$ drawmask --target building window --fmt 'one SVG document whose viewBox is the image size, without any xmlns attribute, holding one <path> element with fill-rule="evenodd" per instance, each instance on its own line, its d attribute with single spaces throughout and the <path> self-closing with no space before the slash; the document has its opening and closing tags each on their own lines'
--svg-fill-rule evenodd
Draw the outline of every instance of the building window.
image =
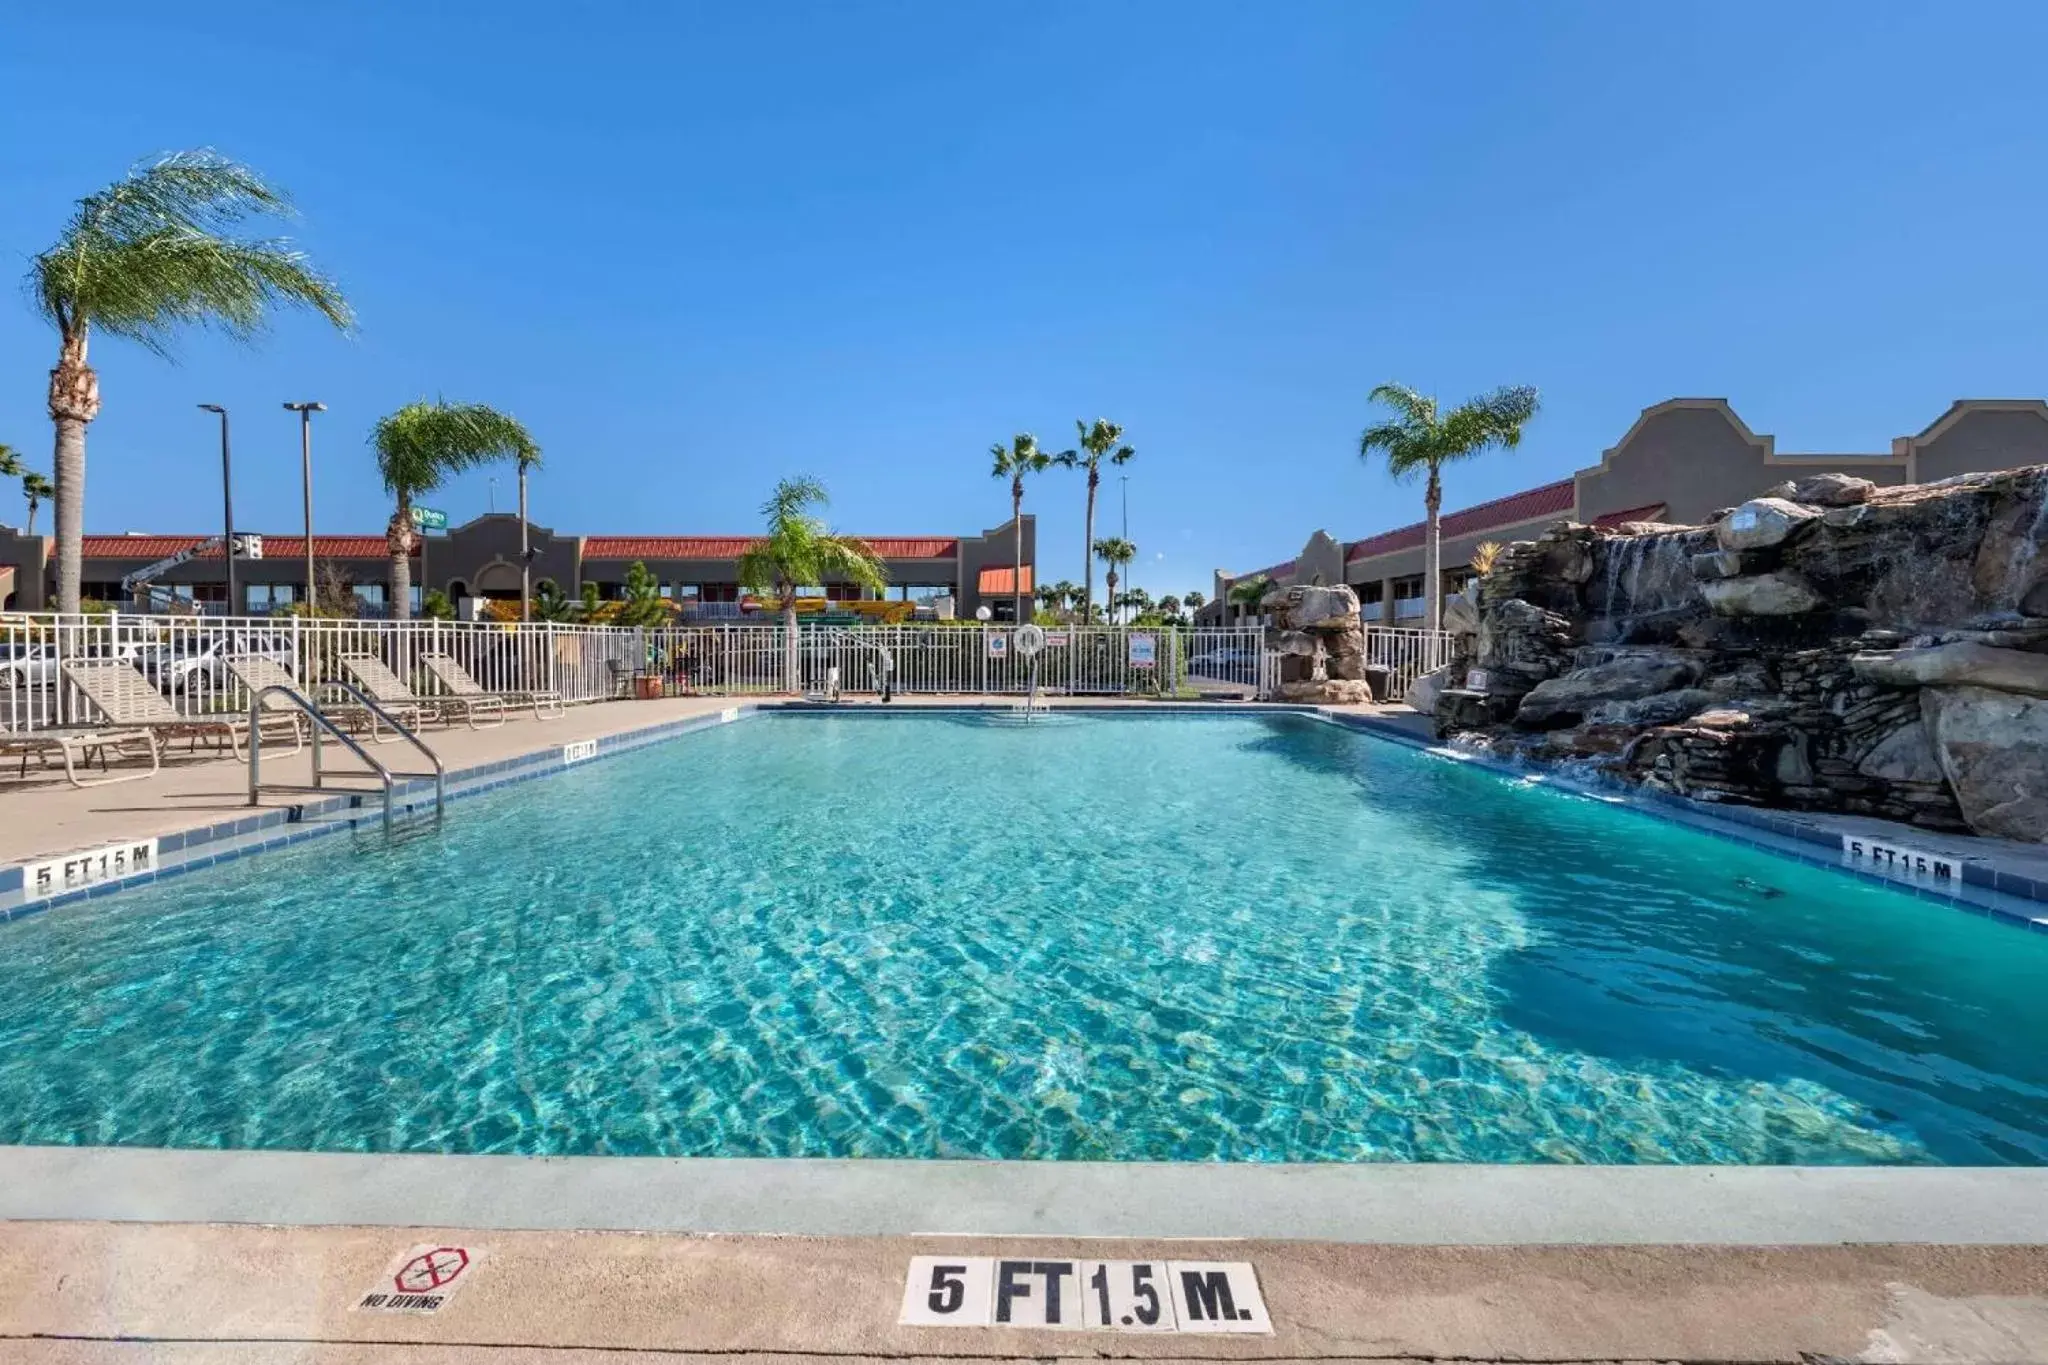
<svg viewBox="0 0 2048 1365">
<path fill-rule="evenodd" d="M 937 599 L 954 595 L 954 585 L 949 583 L 929 584 L 906 583 L 894 585 L 893 600 L 906 601 L 920 605 L 928 605 Z"/>
<path fill-rule="evenodd" d="M 246 590 L 247 605 L 251 614 L 266 614 L 270 612 L 284 610 L 300 599 L 300 589 L 298 584 L 250 584 Z"/>
<path fill-rule="evenodd" d="M 1393 580 L 1394 615 L 1397 620 L 1422 618 L 1427 616 L 1427 606 L 1424 598 L 1423 577 L 1419 574 Z"/>
<path fill-rule="evenodd" d="M 1372 580 L 1355 586 L 1361 605 L 1379 605 L 1384 601 L 1385 580 Z"/>
</svg>

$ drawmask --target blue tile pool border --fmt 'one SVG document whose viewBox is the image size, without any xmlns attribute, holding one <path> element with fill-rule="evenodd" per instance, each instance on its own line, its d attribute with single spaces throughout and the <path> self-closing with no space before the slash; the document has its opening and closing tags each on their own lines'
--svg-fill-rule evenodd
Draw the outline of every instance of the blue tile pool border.
<svg viewBox="0 0 2048 1365">
<path fill-rule="evenodd" d="M 1704 802 L 1671 793 L 1579 782 L 1544 768 L 1518 765 L 1482 754 L 1452 751 L 1439 740 L 1377 716 L 1316 709 L 1315 714 L 1325 721 L 1519 780 L 1538 777 L 1554 788 L 1602 800 L 1653 818 L 1774 854 L 1811 867 L 1846 875 L 1936 904 L 2001 920 L 2035 932 L 2048 933 L 2048 883 L 1996 866 L 1995 851 L 1957 857 L 1961 878 L 1949 883 L 1892 875 L 1848 862 L 1841 852 L 1841 833 L 1784 813 L 1761 808 Z M 1902 827 L 1901 838 L 1912 839 L 1910 827 Z"/>
<path fill-rule="evenodd" d="M 1698 802 L 1684 797 L 1635 789 L 1597 787 L 1477 754 L 1453 753 L 1437 741 L 1384 717 L 1308 706 L 1219 702 L 1060 702 L 1062 713 L 1120 717 L 1170 716 L 1293 715 L 1319 720 L 1425 752 L 1440 754 L 1519 781 L 1536 775 L 1555 788 L 1613 803 L 1655 818 L 1825 870 L 1841 873 L 1931 902 L 2010 922 L 2036 932 L 2048 932 L 2048 883 L 2001 869 L 1988 859 L 1961 858 L 1961 882 L 1946 884 L 1906 879 L 1847 863 L 1840 854 L 1840 835 L 1775 811 Z M 101 897 L 226 861 L 383 821 L 379 793 L 359 790 L 289 806 L 273 808 L 158 837 L 157 868 L 34 899 L 22 893 L 20 865 L 0 869 L 0 924 L 76 901 Z M 910 715 L 982 714 L 1015 710 L 1011 702 L 920 703 L 899 708 L 774 701 L 737 703 L 713 712 L 597 737 L 595 753 L 571 763 L 563 759 L 563 743 L 447 773 L 448 801 L 452 802 L 768 712 L 889 718 Z M 411 815 L 431 808 L 432 781 L 414 779 L 394 786 L 394 812 Z"/>
<path fill-rule="evenodd" d="M 383 824 L 383 805 L 380 791 L 358 789 L 287 806 L 277 807 L 158 837 L 158 867 L 38 898 L 23 894 L 20 864 L 0 870 L 0 924 L 67 904 L 109 895 L 230 860 L 295 844 L 314 837 Z M 445 773 L 446 799 L 451 803 L 515 783 L 562 772 L 686 734 L 746 719 L 762 709 L 756 704 L 736 704 L 714 712 L 598 737 L 594 754 L 568 763 L 559 742 L 534 751 Z M 431 778 L 396 782 L 393 789 L 394 818 L 430 811 L 433 803 Z"/>
</svg>

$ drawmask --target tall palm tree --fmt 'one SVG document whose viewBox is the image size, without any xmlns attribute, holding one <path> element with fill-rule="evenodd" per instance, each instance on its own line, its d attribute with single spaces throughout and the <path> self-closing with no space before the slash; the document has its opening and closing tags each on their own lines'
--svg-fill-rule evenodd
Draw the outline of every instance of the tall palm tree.
<svg viewBox="0 0 2048 1365">
<path fill-rule="evenodd" d="M 1539 410 L 1539 395 L 1532 386 L 1506 386 L 1470 400 L 1446 413 L 1440 413 L 1435 399 L 1400 384 L 1383 384 L 1370 391 L 1371 400 L 1393 410 L 1394 418 L 1367 428 L 1360 437 L 1359 457 L 1369 460 L 1377 453 L 1384 453 L 1389 471 L 1398 479 L 1426 471 L 1425 511 L 1426 517 L 1424 581 L 1427 628 L 1433 631 L 1441 628 L 1440 535 L 1441 467 L 1495 448 L 1513 449 L 1519 444 L 1524 426 Z"/>
<path fill-rule="evenodd" d="M 1136 556 L 1136 546 L 1128 540 L 1120 537 L 1111 537 L 1095 541 L 1093 545 L 1094 555 L 1107 563 L 1105 606 L 1110 609 L 1110 624 L 1116 624 L 1114 609 L 1117 603 L 1116 589 L 1119 581 L 1118 568 L 1131 562 Z"/>
<path fill-rule="evenodd" d="M 1205 595 L 1199 591 L 1191 591 L 1182 595 L 1182 603 L 1191 615 L 1199 611 L 1205 604 L 1207 600 Z"/>
<path fill-rule="evenodd" d="M 1129 462 L 1135 455 L 1135 448 L 1122 442 L 1123 430 L 1120 425 L 1098 417 L 1092 424 L 1076 421 L 1080 449 L 1063 452 L 1055 458 L 1063 467 L 1086 469 L 1086 508 L 1084 524 L 1084 558 L 1083 621 L 1091 620 L 1093 611 L 1094 519 L 1100 479 L 1100 466 L 1105 457 L 1111 464 L 1120 466 Z"/>
<path fill-rule="evenodd" d="M 32 260 L 28 284 L 37 308 L 58 330 L 61 350 L 48 387 L 47 405 L 55 430 L 55 504 L 58 611 L 79 611 L 85 469 L 85 431 L 101 410 L 98 376 L 88 362 L 91 331 L 133 340 L 165 356 L 180 326 L 206 323 L 243 340 L 260 331 L 273 304 L 304 305 L 346 331 L 353 320 L 339 289 L 284 240 L 235 236 L 246 219 L 289 217 L 290 201 L 255 172 L 212 151 L 177 152 L 135 167 L 124 179 L 79 201 L 55 244 Z"/>
<path fill-rule="evenodd" d="M 25 534 L 32 537 L 35 533 L 35 521 L 40 504 L 53 498 L 55 490 L 49 479 L 39 472 L 29 471 L 22 475 L 22 489 L 28 505 L 28 513 Z"/>
<path fill-rule="evenodd" d="M 541 459 L 537 446 L 516 453 L 518 481 L 518 513 L 520 524 L 521 592 L 521 622 L 532 621 L 531 553 L 528 536 L 529 529 L 527 492 L 529 470 L 540 467 Z"/>
<path fill-rule="evenodd" d="M 990 447 L 993 460 L 992 476 L 998 479 L 1009 478 L 1011 487 L 1014 552 L 1013 579 L 1013 620 L 1021 623 L 1028 619 L 1024 611 L 1025 591 L 1022 578 L 1022 541 L 1021 508 L 1024 492 L 1024 476 L 1028 473 L 1040 473 L 1052 465 L 1055 457 L 1039 448 L 1034 436 L 1029 433 L 1017 433 L 1008 447 L 998 443 Z"/>
<path fill-rule="evenodd" d="M 812 510 L 830 504 L 825 488 L 815 479 L 803 476 L 780 481 L 761 510 L 767 524 L 766 536 L 752 543 L 738 560 L 738 574 L 743 588 L 775 599 L 784 619 L 786 691 L 800 689 L 796 591 L 800 586 L 823 583 L 828 577 L 843 579 L 878 593 L 887 585 L 887 575 L 879 558 L 865 540 L 834 534 Z"/>
<path fill-rule="evenodd" d="M 371 436 L 382 484 L 395 501 L 395 511 L 386 531 L 391 558 L 392 619 L 410 618 L 410 555 L 418 539 L 411 517 L 415 500 L 439 486 L 450 474 L 499 459 L 538 459 L 538 447 L 524 427 L 515 419 L 484 405 L 418 400 L 378 420 Z"/>
</svg>

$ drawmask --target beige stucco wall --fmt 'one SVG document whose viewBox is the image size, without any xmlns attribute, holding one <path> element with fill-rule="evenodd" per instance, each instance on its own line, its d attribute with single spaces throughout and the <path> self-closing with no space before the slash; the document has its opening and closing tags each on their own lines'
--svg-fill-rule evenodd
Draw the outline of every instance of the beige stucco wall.
<svg viewBox="0 0 2048 1365">
<path fill-rule="evenodd" d="M 1600 464 L 1577 472 L 1578 520 L 1591 521 L 1600 516 L 1661 503 L 1667 507 L 1666 519 L 1682 523 L 1702 523 L 1712 511 L 1737 505 L 1779 482 L 1831 470 L 1851 473 L 1886 485 L 1906 482 L 1908 462 L 1900 455 L 1813 454 L 1777 455 L 1772 437 L 1753 434 L 1723 399 L 1675 399 L 1647 408 L 1618 444 L 1604 453 Z"/>
<path fill-rule="evenodd" d="M 2048 463 L 2048 405 L 2036 400 L 1979 400 L 1957 404 L 1920 435 L 1895 442 L 1895 448 L 1910 456 L 1914 482 L 1932 482 L 1966 473 L 1989 472 L 2027 464 Z"/>
</svg>

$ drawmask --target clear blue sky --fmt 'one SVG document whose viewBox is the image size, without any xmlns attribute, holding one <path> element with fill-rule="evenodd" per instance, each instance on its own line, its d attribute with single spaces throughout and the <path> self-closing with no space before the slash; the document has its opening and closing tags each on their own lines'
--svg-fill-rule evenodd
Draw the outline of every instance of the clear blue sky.
<svg viewBox="0 0 2048 1365">
<path fill-rule="evenodd" d="M 90 437 L 88 529 L 208 530 L 218 522 L 217 446 L 202 400 L 235 410 L 240 521 L 279 532 L 298 525 L 296 431 L 282 399 L 320 398 L 318 520 L 326 530 L 377 530 L 388 514 L 363 441 L 374 416 L 420 394 L 486 401 L 517 413 L 545 446 L 535 520 L 578 531 L 743 531 L 777 476 L 809 471 L 830 485 L 837 525 L 871 533 L 958 532 L 1001 522 L 1008 508 L 984 452 L 1019 429 L 1065 446 L 1075 417 L 1113 416 L 1136 444 L 1130 513 L 1147 587 L 1177 591 L 1290 554 L 1316 525 L 1352 537 L 1416 519 L 1421 495 L 1356 460 L 1369 387 L 1393 378 L 1455 396 L 1508 381 L 1538 384 L 1546 405 L 1523 448 L 1453 474 L 1451 506 L 1558 477 L 1597 458 L 1644 406 L 1674 395 L 1723 395 L 1785 450 L 1881 450 L 1959 397 L 2043 394 L 2048 204 L 2048 8 L 2037 4 L 1497 4 L 929 3 L 161 5 L 115 0 L 84 29 L 64 6 L 11 5 L 0 19 L 0 266 L 18 276 L 77 198 L 152 151 L 209 145 L 256 165 L 294 193 L 305 214 L 292 233 L 350 291 L 362 324 L 350 341 L 289 317 L 255 350 L 195 336 L 173 366 L 118 341 L 96 348 L 106 406 Z M 50 333 L 19 298 L 0 306 L 0 436 L 47 468 Z M 1080 479 L 1056 474 L 1032 485 L 1046 575 L 1079 577 Z M 436 498 L 458 521 L 486 507 L 480 475 Z"/>
</svg>

